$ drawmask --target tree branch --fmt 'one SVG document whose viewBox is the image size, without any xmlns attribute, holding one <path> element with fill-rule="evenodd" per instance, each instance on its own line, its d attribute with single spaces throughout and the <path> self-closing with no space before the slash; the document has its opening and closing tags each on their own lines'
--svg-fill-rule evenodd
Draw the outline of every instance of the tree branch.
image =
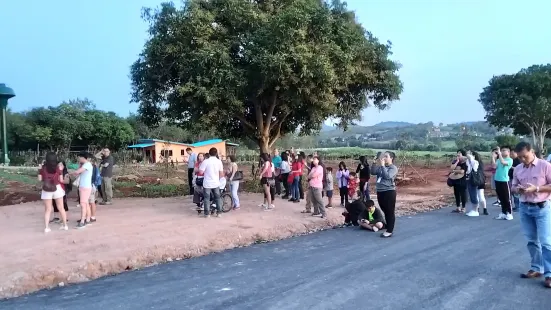
<svg viewBox="0 0 551 310">
<path fill-rule="evenodd" d="M 291 113 L 287 112 L 279 119 L 275 122 L 273 123 L 274 127 L 270 128 L 270 130 L 276 130 L 274 137 L 269 141 L 269 147 L 271 148 L 275 141 L 281 137 L 281 129 L 283 124 L 286 119 L 290 114 Z"/>
<path fill-rule="evenodd" d="M 243 125 L 245 127 L 249 129 L 254 132 L 255 130 L 256 132 L 256 127 L 254 126 L 248 121 L 246 119 L 242 114 L 234 114 L 234 115 Z"/>
<path fill-rule="evenodd" d="M 264 123 L 263 119 L 262 114 L 261 104 L 256 101 L 255 100 L 254 106 L 256 119 L 258 131 L 262 134 L 264 131 Z"/>
<path fill-rule="evenodd" d="M 267 110 L 265 118 L 265 124 L 266 126 L 263 131 L 264 134 L 269 134 L 269 133 L 272 128 L 271 126 L 272 118 L 276 106 L 277 100 L 277 94 L 278 93 L 274 92 L 271 97 L 270 103 Z"/>
</svg>

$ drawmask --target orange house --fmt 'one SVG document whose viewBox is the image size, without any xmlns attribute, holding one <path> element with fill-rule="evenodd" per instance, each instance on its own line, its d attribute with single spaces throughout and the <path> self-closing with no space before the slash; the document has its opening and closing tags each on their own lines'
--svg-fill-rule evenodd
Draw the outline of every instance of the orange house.
<svg viewBox="0 0 551 310">
<path fill-rule="evenodd" d="M 166 159 L 176 162 L 187 162 L 189 156 L 186 151 L 187 148 L 191 148 L 194 153 L 206 153 L 213 147 L 217 149 L 220 159 L 224 160 L 229 155 L 235 155 L 238 144 L 228 142 L 221 139 L 215 139 L 197 142 L 190 144 L 154 139 L 140 139 L 137 144 L 129 146 L 127 148 L 140 149 L 143 151 L 145 157 L 149 162 L 154 163 L 162 162 Z"/>
</svg>

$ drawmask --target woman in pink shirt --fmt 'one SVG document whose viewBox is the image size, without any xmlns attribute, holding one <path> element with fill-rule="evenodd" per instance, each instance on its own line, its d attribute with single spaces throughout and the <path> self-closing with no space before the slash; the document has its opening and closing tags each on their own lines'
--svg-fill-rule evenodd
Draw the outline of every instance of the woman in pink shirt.
<svg viewBox="0 0 551 310">
<path fill-rule="evenodd" d="M 262 166 L 261 177 L 261 185 L 264 191 L 264 203 L 260 205 L 266 210 L 270 210 L 274 208 L 272 191 L 275 190 L 275 181 L 273 177 L 273 165 L 270 159 L 270 155 L 264 152 L 261 156 L 261 161 L 263 162 Z"/>
<path fill-rule="evenodd" d="M 326 218 L 326 212 L 324 207 L 322 194 L 323 188 L 323 167 L 319 163 L 319 156 L 314 156 L 312 163 L 313 165 L 308 175 L 308 179 L 310 195 L 312 204 L 314 208 L 314 213 L 311 215 L 321 215 L 321 218 Z"/>
</svg>

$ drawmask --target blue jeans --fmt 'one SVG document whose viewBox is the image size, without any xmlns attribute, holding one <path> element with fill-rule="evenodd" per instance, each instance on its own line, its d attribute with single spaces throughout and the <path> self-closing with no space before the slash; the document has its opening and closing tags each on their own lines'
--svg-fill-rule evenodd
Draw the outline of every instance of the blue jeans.
<svg viewBox="0 0 551 310">
<path fill-rule="evenodd" d="M 543 207 L 532 206 L 520 201 L 520 219 L 522 231 L 527 240 L 527 246 L 531 259 L 531 270 L 538 272 L 543 273 L 545 277 L 551 277 L 551 203 L 547 200 Z"/>
<path fill-rule="evenodd" d="M 236 208 L 240 207 L 240 201 L 238 195 L 239 181 L 232 181 L 230 184 L 230 188 L 233 202 L 234 206 L 234 208 Z"/>
<path fill-rule="evenodd" d="M 478 200 L 478 186 L 476 186 L 472 184 L 469 182 L 467 182 L 467 189 L 469 196 L 470 202 L 474 205 L 478 205 L 479 201 Z"/>
<path fill-rule="evenodd" d="M 203 188 L 203 192 L 204 198 L 203 202 L 204 212 L 205 215 L 210 215 L 211 198 L 211 194 L 213 199 L 216 206 L 217 213 L 221 213 L 222 211 L 221 207 L 222 207 L 221 197 L 220 192 L 220 188 L 218 187 L 216 188 Z"/>
<path fill-rule="evenodd" d="M 292 186 L 291 189 L 292 198 L 295 200 L 299 200 L 300 198 L 300 192 L 299 188 L 300 184 L 300 178 L 299 176 L 295 176 L 293 180 Z"/>
</svg>

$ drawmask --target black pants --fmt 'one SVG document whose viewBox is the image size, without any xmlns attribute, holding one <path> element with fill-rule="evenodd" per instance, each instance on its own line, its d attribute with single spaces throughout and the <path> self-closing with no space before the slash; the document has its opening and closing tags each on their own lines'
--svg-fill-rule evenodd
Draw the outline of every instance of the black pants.
<svg viewBox="0 0 551 310">
<path fill-rule="evenodd" d="M 346 187 L 340 187 L 339 189 L 339 193 L 341 201 L 341 205 L 347 205 L 349 201 L 348 198 L 348 188 Z"/>
<path fill-rule="evenodd" d="M 193 180 L 193 173 L 194 169 L 192 168 L 188 168 L 188 177 L 189 189 L 189 193 L 190 195 L 194 193 L 194 190 L 192 182 Z"/>
<path fill-rule="evenodd" d="M 68 206 L 67 197 L 66 194 L 63 198 L 63 207 L 65 211 L 68 211 Z M 53 208 L 54 212 L 59 212 L 59 209 L 57 205 L 55 200 L 53 200 Z"/>
<path fill-rule="evenodd" d="M 456 205 L 459 209 L 460 205 L 463 209 L 464 208 L 466 207 L 467 197 L 467 191 L 466 186 L 458 185 L 454 185 L 453 187 L 454 191 L 454 195 L 456 203 Z"/>
<path fill-rule="evenodd" d="M 288 179 L 289 173 L 283 173 L 285 174 L 281 174 L 281 183 L 283 183 L 284 191 L 284 197 L 288 197 L 290 193 L 289 189 L 290 185 L 287 181 Z"/>
<path fill-rule="evenodd" d="M 386 222 L 387 223 L 386 228 L 386 232 L 392 233 L 395 225 L 395 218 L 396 196 L 396 190 L 391 190 L 389 191 L 377 192 L 377 200 L 379 205 L 385 216 Z"/>
<path fill-rule="evenodd" d="M 280 180 L 281 175 L 277 175 L 279 176 L 274 176 L 275 182 L 275 191 L 276 195 L 281 195 L 281 178 Z"/>
<path fill-rule="evenodd" d="M 508 182 L 496 181 L 495 182 L 495 188 L 498 199 L 499 200 L 501 204 L 502 212 L 504 214 L 512 213 L 511 202 L 511 197 L 510 190 Z"/>
<path fill-rule="evenodd" d="M 302 176 L 300 176 L 299 179 L 299 193 L 300 199 L 304 199 L 304 191 L 302 181 Z"/>
<path fill-rule="evenodd" d="M 354 226 L 358 226 L 358 219 L 361 213 L 365 211 L 366 207 L 364 203 L 360 200 L 357 200 L 351 203 L 347 203 L 345 207 L 347 212 L 343 213 L 343 214 L 345 218 L 345 223 L 348 224 L 353 224 Z"/>
<path fill-rule="evenodd" d="M 103 196 L 102 188 L 101 185 L 97 185 L 97 191 L 95 192 L 98 192 L 100 197 L 102 201 L 106 201 L 106 200 Z"/>
</svg>

